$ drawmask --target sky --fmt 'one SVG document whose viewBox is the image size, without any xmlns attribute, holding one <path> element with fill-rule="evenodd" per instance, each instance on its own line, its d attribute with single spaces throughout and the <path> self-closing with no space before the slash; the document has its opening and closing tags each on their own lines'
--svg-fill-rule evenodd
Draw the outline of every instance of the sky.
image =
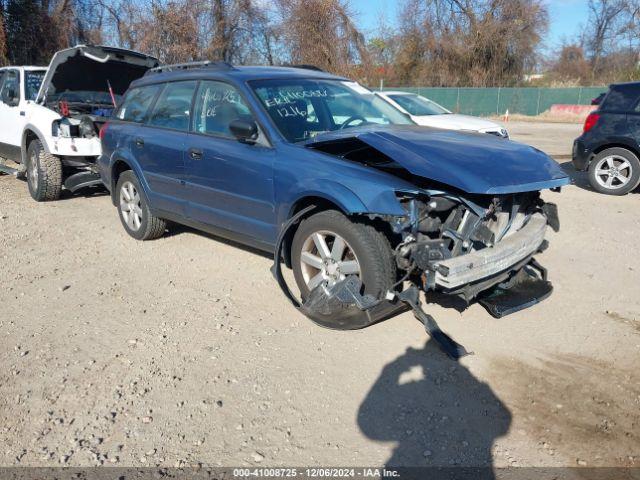
<svg viewBox="0 0 640 480">
<path fill-rule="evenodd" d="M 570 40 L 580 33 L 581 29 L 586 23 L 588 15 L 587 0 L 547 0 L 549 15 L 549 32 L 542 42 L 541 47 L 545 53 L 553 53 L 561 44 L 564 39 Z M 356 22 L 365 33 L 373 31 L 378 25 L 381 17 L 384 17 L 386 22 L 392 25 L 396 15 L 397 0 L 349 0 L 356 15 Z"/>
</svg>

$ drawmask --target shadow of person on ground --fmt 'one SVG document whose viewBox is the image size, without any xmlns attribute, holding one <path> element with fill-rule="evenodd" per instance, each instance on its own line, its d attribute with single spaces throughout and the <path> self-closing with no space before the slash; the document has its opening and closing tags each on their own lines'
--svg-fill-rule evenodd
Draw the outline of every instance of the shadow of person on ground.
<svg viewBox="0 0 640 480">
<path fill-rule="evenodd" d="M 511 421 L 511 413 L 487 384 L 475 378 L 465 366 L 445 356 L 438 348 L 433 340 L 428 340 L 423 350 L 408 348 L 404 354 L 385 367 L 360 407 L 358 414 L 358 425 L 362 432 L 372 440 L 397 443 L 393 453 L 386 463 L 387 467 L 411 467 L 428 466 L 451 467 L 481 467 L 481 474 L 474 477 L 485 479 L 494 478 L 491 448 L 494 441 L 508 431 Z"/>
</svg>

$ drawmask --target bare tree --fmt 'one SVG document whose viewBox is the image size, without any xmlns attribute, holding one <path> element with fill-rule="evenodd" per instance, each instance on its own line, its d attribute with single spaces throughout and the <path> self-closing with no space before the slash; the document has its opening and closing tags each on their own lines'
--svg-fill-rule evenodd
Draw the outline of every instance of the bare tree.
<svg viewBox="0 0 640 480">
<path fill-rule="evenodd" d="M 6 35 L 5 24 L 4 5 L 2 1 L 0 1 L 0 66 L 4 66 L 8 64 L 7 51 L 7 39 Z"/>
<path fill-rule="evenodd" d="M 357 64 L 367 64 L 369 55 L 364 37 L 351 20 L 352 15 L 348 3 L 343 0 L 278 0 L 281 17 L 280 31 L 286 48 L 288 59 L 291 63 L 302 64 L 312 64 L 328 71 L 343 74 L 355 73 Z"/>
<path fill-rule="evenodd" d="M 541 0 L 407 0 L 403 5 L 399 18 L 401 46 L 397 59 L 398 81 L 405 83 L 419 81 L 437 85 L 463 85 L 484 86 L 513 84 L 520 81 L 523 73 L 535 60 L 538 44 L 548 25 L 548 15 L 545 3 Z"/>
</svg>

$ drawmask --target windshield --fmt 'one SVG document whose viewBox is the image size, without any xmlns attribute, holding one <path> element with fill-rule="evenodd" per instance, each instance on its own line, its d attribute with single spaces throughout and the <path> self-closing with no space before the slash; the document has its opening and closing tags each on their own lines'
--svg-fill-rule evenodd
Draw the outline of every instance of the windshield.
<svg viewBox="0 0 640 480">
<path fill-rule="evenodd" d="M 45 75 L 46 71 L 42 70 L 38 71 L 31 71 L 27 70 L 25 73 L 25 100 L 35 100 Z"/>
<path fill-rule="evenodd" d="M 421 116 L 447 114 L 452 113 L 436 103 L 421 96 L 413 94 L 391 94 L 387 96 L 412 115 Z"/>
<path fill-rule="evenodd" d="M 325 132 L 371 124 L 412 124 L 411 120 L 367 89 L 353 82 L 333 80 L 297 79 L 265 80 L 249 82 L 282 135 L 290 142 L 300 142 Z"/>
</svg>

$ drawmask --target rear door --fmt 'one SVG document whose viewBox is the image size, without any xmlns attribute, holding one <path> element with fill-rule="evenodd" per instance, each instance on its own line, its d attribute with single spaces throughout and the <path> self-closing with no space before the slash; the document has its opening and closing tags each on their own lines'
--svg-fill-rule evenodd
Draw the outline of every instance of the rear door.
<svg viewBox="0 0 640 480">
<path fill-rule="evenodd" d="M 192 98 L 198 83 L 194 81 L 169 82 L 163 86 L 157 97 L 150 113 L 146 115 L 144 124 L 132 132 L 130 142 L 131 151 L 142 169 L 149 189 L 149 197 L 152 207 L 184 217 L 186 204 L 184 188 L 186 178 L 184 152 L 190 123 Z"/>
<path fill-rule="evenodd" d="M 0 81 L 0 156 L 7 158 L 15 159 L 19 157 L 21 140 L 21 136 L 25 118 L 23 94 L 21 75 L 19 69 L 8 69 L 3 71 L 2 77 Z"/>
<path fill-rule="evenodd" d="M 194 103 L 193 132 L 189 135 L 186 150 L 188 210 L 189 217 L 200 222 L 256 239 L 260 242 L 273 244 L 276 236 L 273 182 L 273 164 L 275 153 L 262 136 L 256 144 L 241 143 L 230 133 L 229 124 L 236 119 L 253 120 L 253 115 L 242 96 L 234 86 L 220 81 L 203 80 L 200 84 Z"/>
</svg>

